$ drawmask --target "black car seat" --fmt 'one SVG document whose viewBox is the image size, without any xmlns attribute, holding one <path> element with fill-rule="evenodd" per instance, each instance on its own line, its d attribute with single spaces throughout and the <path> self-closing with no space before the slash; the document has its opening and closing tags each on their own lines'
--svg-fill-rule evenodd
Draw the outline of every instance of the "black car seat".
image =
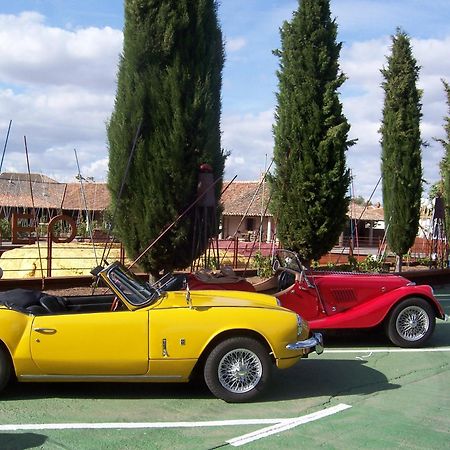
<svg viewBox="0 0 450 450">
<path fill-rule="evenodd" d="M 48 310 L 43 307 L 39 305 L 32 305 L 26 308 L 26 310 L 27 312 L 36 316 L 37 315 L 43 315 L 48 314 Z"/>
<path fill-rule="evenodd" d="M 63 297 L 48 295 L 43 294 L 39 300 L 41 306 L 47 311 L 52 314 L 63 313 L 69 311 L 67 306 L 66 301 Z"/>
</svg>

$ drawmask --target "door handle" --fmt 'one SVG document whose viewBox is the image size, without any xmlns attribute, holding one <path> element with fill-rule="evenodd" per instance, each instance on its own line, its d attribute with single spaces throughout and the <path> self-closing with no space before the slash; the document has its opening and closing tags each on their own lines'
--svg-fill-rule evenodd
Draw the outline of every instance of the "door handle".
<svg viewBox="0 0 450 450">
<path fill-rule="evenodd" d="M 34 328 L 34 332 L 35 331 L 39 333 L 46 334 L 55 334 L 57 330 L 56 329 L 48 328 Z"/>
</svg>

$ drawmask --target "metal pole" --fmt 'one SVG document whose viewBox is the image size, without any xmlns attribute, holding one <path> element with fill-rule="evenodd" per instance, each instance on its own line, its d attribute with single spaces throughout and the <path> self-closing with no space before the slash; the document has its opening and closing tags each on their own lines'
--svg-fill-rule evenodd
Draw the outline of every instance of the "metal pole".
<svg viewBox="0 0 450 450">
<path fill-rule="evenodd" d="M 2 167 L 6 151 L 8 141 L 11 127 L 12 123 L 12 120 L 10 120 L 8 128 L 3 150 L 2 157 L 0 164 L 0 174 L 2 170 Z"/>
<path fill-rule="evenodd" d="M 44 278 L 45 280 L 43 269 L 42 260 L 39 241 L 39 232 L 34 200 L 33 191 L 31 180 L 31 176 L 29 160 L 26 136 L 24 136 L 24 140 L 25 150 L 29 180 L 31 198 L 33 211 L 33 217 L 36 233 L 36 239 L 40 264 L 42 281 L 42 290 L 44 287 Z M 50 260 L 46 262 L 50 265 Z"/>
<path fill-rule="evenodd" d="M 98 266 L 98 262 L 95 245 L 93 237 L 92 228 L 90 223 L 89 216 L 88 207 L 85 192 L 83 184 L 83 178 L 80 171 L 80 167 L 77 155 L 77 152 L 75 148 L 74 151 L 78 170 L 78 177 L 80 184 L 81 191 L 84 203 L 85 210 L 86 214 L 86 225 L 87 225 L 92 244 L 93 248 L 94 256 L 96 263 Z"/>
<path fill-rule="evenodd" d="M 112 247 L 112 242 L 110 243 L 110 247 L 107 253 L 106 252 L 108 247 L 108 243 L 115 220 L 117 212 L 117 204 L 122 196 L 123 190 L 125 186 L 125 182 L 130 168 L 132 159 L 134 154 L 137 143 L 138 138 L 139 138 L 142 125 L 142 118 L 139 123 L 134 137 L 132 146 L 123 178 L 119 192 L 117 196 L 116 202 L 116 206 L 111 222 L 111 226 L 109 230 L 107 235 L 108 239 L 105 246 L 100 263 L 102 264 L 109 256 L 109 252 Z"/>
</svg>

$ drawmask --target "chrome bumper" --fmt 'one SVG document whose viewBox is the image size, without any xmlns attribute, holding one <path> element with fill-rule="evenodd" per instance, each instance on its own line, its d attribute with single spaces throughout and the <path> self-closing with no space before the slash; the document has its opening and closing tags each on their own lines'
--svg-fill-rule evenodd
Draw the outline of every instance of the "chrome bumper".
<svg viewBox="0 0 450 450">
<path fill-rule="evenodd" d="M 318 355 L 322 354 L 324 349 L 323 344 L 323 338 L 321 333 L 313 333 L 312 337 L 306 340 L 288 344 L 286 345 L 286 349 L 291 350 L 307 350 L 306 354 L 315 351 Z"/>
</svg>

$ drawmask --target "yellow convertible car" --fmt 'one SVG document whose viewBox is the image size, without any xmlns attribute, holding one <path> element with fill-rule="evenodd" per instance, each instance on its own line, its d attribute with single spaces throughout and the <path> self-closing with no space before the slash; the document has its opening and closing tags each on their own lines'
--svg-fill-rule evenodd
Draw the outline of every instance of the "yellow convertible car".
<svg viewBox="0 0 450 450">
<path fill-rule="evenodd" d="M 228 291 L 173 291 L 175 278 L 169 276 L 152 285 L 141 280 L 117 262 L 95 272 L 109 287 L 113 294 L 70 297 L 57 297 L 38 291 L 16 289 L 0 293 L 0 390 L 14 377 L 20 382 L 65 382 L 69 381 L 134 382 L 187 382 L 196 374 L 202 374 L 207 385 L 214 395 L 228 402 L 250 401 L 267 386 L 273 366 L 288 368 L 313 351 L 319 354 L 323 351 L 322 337 L 319 333 L 311 334 L 307 323 L 297 314 L 279 306 L 275 297 L 255 293 Z"/>
</svg>

